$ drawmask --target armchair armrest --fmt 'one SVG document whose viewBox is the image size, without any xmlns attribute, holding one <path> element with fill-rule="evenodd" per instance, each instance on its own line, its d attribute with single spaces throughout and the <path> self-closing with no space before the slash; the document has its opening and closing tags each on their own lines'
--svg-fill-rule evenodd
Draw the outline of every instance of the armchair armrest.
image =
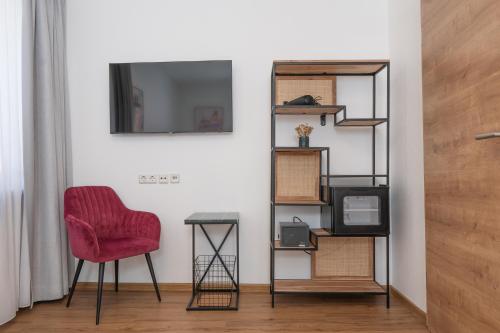
<svg viewBox="0 0 500 333">
<path fill-rule="evenodd" d="M 128 210 L 124 217 L 124 225 L 125 231 L 128 235 L 132 236 L 141 237 L 147 238 L 159 242 L 160 238 L 161 225 L 159 218 L 155 214 L 148 212 Z"/>
<path fill-rule="evenodd" d="M 92 227 L 86 222 L 71 215 L 67 215 L 65 219 L 70 246 L 74 256 L 80 259 L 92 260 L 98 256 L 100 252 L 98 241 L 96 234 Z"/>
</svg>

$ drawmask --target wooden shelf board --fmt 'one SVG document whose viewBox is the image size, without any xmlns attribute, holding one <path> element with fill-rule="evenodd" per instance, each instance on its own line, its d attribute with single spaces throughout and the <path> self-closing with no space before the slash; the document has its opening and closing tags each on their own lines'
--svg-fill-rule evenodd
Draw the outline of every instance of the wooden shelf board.
<svg viewBox="0 0 500 333">
<path fill-rule="evenodd" d="M 332 236 L 326 229 L 320 228 L 313 228 L 315 229 L 311 229 L 311 233 L 317 237 L 328 237 Z"/>
<path fill-rule="evenodd" d="M 274 70 L 276 75 L 328 75 L 343 74 L 366 75 L 371 75 L 376 73 L 385 67 L 389 63 L 388 60 L 339 60 L 329 61 L 323 60 L 310 61 L 305 60 L 301 61 L 274 61 Z"/>
<path fill-rule="evenodd" d="M 327 147 L 309 147 L 305 148 L 297 147 L 276 147 L 274 148 L 276 152 L 302 152 L 321 151 L 326 150 L 329 148 Z"/>
<path fill-rule="evenodd" d="M 301 206 L 310 206 L 327 205 L 327 203 L 323 201 L 319 200 L 298 201 L 286 200 L 279 200 L 281 201 L 276 201 L 275 200 L 274 205 L 278 206 L 281 205 L 287 205 L 294 206 L 292 205 Z"/>
<path fill-rule="evenodd" d="M 385 118 L 375 118 L 371 119 L 346 119 L 335 122 L 335 126 L 375 126 L 386 122 L 388 120 Z"/>
<path fill-rule="evenodd" d="M 384 288 L 376 282 L 372 280 L 323 280 L 301 279 L 276 279 L 274 282 L 274 289 L 276 293 L 368 293 L 381 294 L 385 293 L 385 288 Z"/>
<path fill-rule="evenodd" d="M 309 246 L 305 247 L 297 247 L 281 246 L 281 241 L 279 240 L 275 240 L 274 243 L 274 249 L 277 251 L 305 251 L 303 250 L 314 251 L 318 249 L 311 243 Z"/>
<path fill-rule="evenodd" d="M 355 175 L 343 174 L 334 174 L 329 176 L 331 178 L 373 178 L 371 177 L 380 178 L 385 178 L 388 176 L 385 174 L 367 174 L 363 175 L 359 174 Z M 323 178 L 328 177 L 327 175 L 322 175 Z"/>
<path fill-rule="evenodd" d="M 326 105 L 314 106 L 292 105 L 280 105 L 275 107 L 275 113 L 283 115 L 314 115 L 331 114 L 335 114 L 345 109 L 345 106 L 341 105 Z"/>
</svg>

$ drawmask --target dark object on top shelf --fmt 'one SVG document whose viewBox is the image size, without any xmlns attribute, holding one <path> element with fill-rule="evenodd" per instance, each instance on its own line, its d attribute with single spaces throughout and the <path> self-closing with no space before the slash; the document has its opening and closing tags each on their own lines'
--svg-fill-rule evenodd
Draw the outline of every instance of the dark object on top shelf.
<svg viewBox="0 0 500 333">
<path fill-rule="evenodd" d="M 314 97 L 310 95 L 304 95 L 302 96 L 297 98 L 291 101 L 285 101 L 284 104 L 289 105 L 320 105 L 319 101 L 322 99 L 321 96 L 318 96 Z"/>
<path fill-rule="evenodd" d="M 389 209 L 388 204 L 389 190 L 389 186 L 367 186 L 363 187 L 341 186 L 330 186 L 330 199 L 331 197 L 330 205 L 321 207 L 321 227 L 327 229 L 332 235 L 349 235 L 384 236 L 388 235 L 390 231 L 389 220 Z"/>
<path fill-rule="evenodd" d="M 309 225 L 301 220 L 301 219 L 295 216 L 293 218 L 293 222 L 280 222 L 280 226 L 281 246 L 286 247 L 309 247 L 309 238 L 310 232 Z"/>
</svg>

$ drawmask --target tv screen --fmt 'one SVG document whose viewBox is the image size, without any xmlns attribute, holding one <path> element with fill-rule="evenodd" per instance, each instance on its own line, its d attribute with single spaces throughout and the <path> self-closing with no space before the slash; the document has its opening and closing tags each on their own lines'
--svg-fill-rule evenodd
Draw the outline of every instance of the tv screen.
<svg viewBox="0 0 500 333">
<path fill-rule="evenodd" d="M 175 133 L 198 132 L 232 132 L 232 61 L 188 61 L 184 62 L 126 63 L 109 64 L 110 90 L 110 133 Z"/>
</svg>

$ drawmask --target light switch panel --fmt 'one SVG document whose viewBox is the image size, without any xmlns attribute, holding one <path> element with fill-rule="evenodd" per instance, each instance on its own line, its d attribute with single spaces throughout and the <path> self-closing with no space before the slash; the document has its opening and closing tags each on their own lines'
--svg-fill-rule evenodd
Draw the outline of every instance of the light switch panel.
<svg viewBox="0 0 500 333">
<path fill-rule="evenodd" d="M 178 174 L 170 174 L 170 183 L 175 184 L 175 183 L 179 183 L 180 181 L 180 175 Z"/>
</svg>

